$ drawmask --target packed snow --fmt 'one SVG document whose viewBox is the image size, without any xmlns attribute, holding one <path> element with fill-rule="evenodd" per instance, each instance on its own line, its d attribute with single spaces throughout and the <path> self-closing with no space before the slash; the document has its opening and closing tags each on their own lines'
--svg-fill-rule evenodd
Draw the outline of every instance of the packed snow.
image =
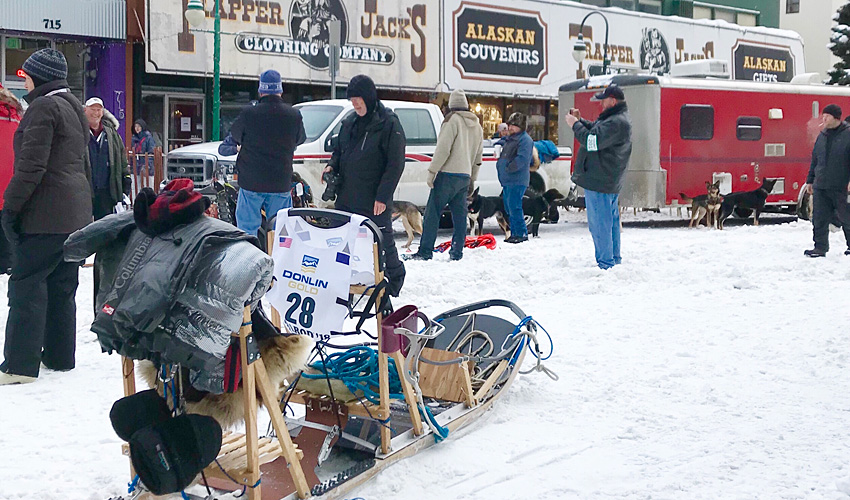
<svg viewBox="0 0 850 500">
<path fill-rule="evenodd" d="M 406 288 L 394 304 L 414 303 L 430 315 L 485 298 L 511 299 L 543 325 L 554 338 L 554 354 L 545 364 L 561 377 L 556 383 L 541 373 L 521 376 L 481 419 L 437 445 L 392 467 L 347 497 L 369 500 L 440 499 L 645 499 L 788 498 L 837 499 L 850 497 L 850 442 L 848 434 L 850 372 L 847 298 L 850 264 L 841 232 L 830 234 L 832 250 L 826 258 L 809 260 L 801 252 L 811 246 L 811 224 L 802 222 L 728 226 L 724 231 L 685 228 L 686 221 L 626 225 L 623 231 L 623 264 L 605 272 L 596 267 L 584 215 L 571 212 L 566 223 L 541 226 L 540 237 L 523 244 L 467 250 L 461 262 L 450 262 L 444 254 L 429 262 L 408 262 Z M 123 395 L 119 357 L 103 354 L 88 327 L 92 319 L 92 269 L 81 269 L 78 295 L 77 369 L 67 373 L 43 372 L 36 384 L 0 387 L 0 499 L 100 500 L 126 493 L 130 468 L 107 416 L 112 403 Z M 671 215 L 626 214 L 626 221 Z M 450 236 L 441 231 L 438 243 Z"/>
</svg>

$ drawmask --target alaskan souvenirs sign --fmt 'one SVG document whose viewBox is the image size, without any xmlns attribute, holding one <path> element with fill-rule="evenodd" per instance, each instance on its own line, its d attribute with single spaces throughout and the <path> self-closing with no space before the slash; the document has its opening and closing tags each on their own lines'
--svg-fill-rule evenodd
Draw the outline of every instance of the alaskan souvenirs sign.
<svg viewBox="0 0 850 500">
<path fill-rule="evenodd" d="M 745 27 L 719 21 L 687 19 L 673 16 L 662 16 L 613 8 L 603 8 L 554 0 L 493 0 L 485 5 L 483 0 L 443 0 L 443 33 L 444 82 L 449 89 L 461 88 L 468 92 L 491 95 L 551 98 L 558 95 L 559 86 L 574 80 L 601 73 L 606 48 L 611 72 L 643 72 L 668 75 L 675 65 L 692 60 L 707 59 L 725 60 L 735 69 L 734 78 L 767 81 L 785 81 L 795 74 L 805 72 L 802 39 L 794 32 L 761 27 Z M 572 49 L 581 31 L 587 50 L 586 57 L 580 65 L 572 58 Z M 581 27 L 582 18 L 595 11 L 601 11 L 608 20 L 607 30 L 603 16 L 591 15 Z"/>
<path fill-rule="evenodd" d="M 380 85 L 433 91 L 440 81 L 439 22 L 439 0 L 220 0 L 221 36 L 221 75 L 227 77 L 254 79 L 265 69 L 277 69 L 288 82 L 329 83 L 329 21 L 339 20 L 341 25 L 340 80 L 344 81 L 360 73 L 367 73 Z M 147 0 L 148 36 L 146 66 L 148 72 L 196 75 L 210 75 L 212 68 L 214 0 L 204 0 L 207 20 L 203 31 L 191 29 L 184 17 L 187 0 Z"/>
<path fill-rule="evenodd" d="M 463 78 L 500 81 L 532 82 L 539 83 L 547 73 L 547 26 L 543 21 L 538 12 L 527 11 L 505 7 L 495 8 L 481 4 L 462 2 L 458 10 L 453 13 L 454 23 L 454 42 L 453 65 L 463 74 Z"/>
</svg>

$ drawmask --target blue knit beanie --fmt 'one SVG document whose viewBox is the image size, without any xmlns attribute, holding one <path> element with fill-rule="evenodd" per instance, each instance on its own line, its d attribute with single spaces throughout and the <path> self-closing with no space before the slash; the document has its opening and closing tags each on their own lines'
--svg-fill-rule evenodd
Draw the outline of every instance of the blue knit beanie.
<svg viewBox="0 0 850 500">
<path fill-rule="evenodd" d="M 260 75 L 260 79 L 258 92 L 262 95 L 273 94 L 278 94 L 282 93 L 282 84 L 279 72 L 272 70 L 267 70 Z"/>
<path fill-rule="evenodd" d="M 67 78 L 68 68 L 66 60 L 63 54 L 55 49 L 46 48 L 37 51 L 30 56 L 24 63 L 22 68 L 25 73 L 35 80 L 43 82 L 48 82 L 56 80 L 63 80 Z"/>
</svg>

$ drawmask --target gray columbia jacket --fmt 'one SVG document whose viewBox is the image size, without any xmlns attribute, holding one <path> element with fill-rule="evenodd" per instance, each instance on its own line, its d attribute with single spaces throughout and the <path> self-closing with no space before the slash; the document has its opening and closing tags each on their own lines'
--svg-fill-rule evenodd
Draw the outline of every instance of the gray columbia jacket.
<svg viewBox="0 0 850 500">
<path fill-rule="evenodd" d="M 105 217 L 72 234 L 65 243 L 65 261 L 80 261 L 97 252 L 101 252 L 101 288 L 98 292 L 96 316 L 91 328 L 96 333 L 105 353 L 114 351 L 134 359 L 149 359 L 156 364 L 179 363 L 190 370 L 190 381 L 195 388 L 215 393 L 223 392 L 225 355 L 231 341 L 231 334 L 241 326 L 243 306 L 256 304 L 268 289 L 273 273 L 273 260 L 255 246 L 256 239 L 231 225 L 210 217 L 204 217 L 158 236 L 148 236 L 135 228 L 133 211 Z"/>
<path fill-rule="evenodd" d="M 575 160 L 574 172 L 572 178 L 573 182 L 587 190 L 603 193 L 616 194 L 621 190 L 623 177 L 627 169 L 632 148 L 631 139 L 631 125 L 626 103 L 620 102 L 614 106 L 602 112 L 595 123 L 582 119 L 573 125 L 573 131 L 580 147 Z"/>
</svg>

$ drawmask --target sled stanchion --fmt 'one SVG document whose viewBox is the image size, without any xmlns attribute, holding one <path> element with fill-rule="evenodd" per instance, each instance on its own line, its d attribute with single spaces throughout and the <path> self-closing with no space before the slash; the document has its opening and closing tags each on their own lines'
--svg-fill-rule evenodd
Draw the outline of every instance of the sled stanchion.
<svg viewBox="0 0 850 500">
<path fill-rule="evenodd" d="M 273 254 L 275 233 L 274 228 L 267 232 L 266 238 L 267 252 L 270 257 Z M 279 330 L 283 330 L 281 319 L 279 312 L 275 307 L 271 306 L 271 321 L 274 326 Z"/>
<path fill-rule="evenodd" d="M 381 333 L 383 315 L 380 309 L 380 305 L 386 290 L 380 289 L 375 302 L 376 306 L 376 315 L 378 338 L 378 359 L 379 381 L 379 402 L 378 417 L 381 421 L 381 453 L 388 454 L 390 450 L 390 442 L 392 437 L 390 425 L 388 355 L 383 352 L 383 342 Z M 374 264 L 375 282 L 380 283 L 384 277 L 380 269 L 379 258 L 374 258 Z M 381 249 L 377 243 L 373 243 L 373 255 L 378 256 Z"/>
<path fill-rule="evenodd" d="M 400 350 L 397 350 L 391 355 L 396 365 L 405 399 L 409 409 L 415 437 L 423 434 L 423 429 L 421 417 L 419 413 L 416 396 L 412 387 L 404 375 L 402 371 L 406 369 L 405 359 Z"/>
<path fill-rule="evenodd" d="M 279 405 L 272 404 L 267 406 L 277 438 L 290 469 L 291 475 L 299 497 L 303 499 L 310 497 L 310 490 L 296 449 L 291 439 Z M 275 401 L 280 397 L 274 390 L 270 381 L 263 362 L 261 358 L 254 362 L 258 386 L 265 401 Z"/>
<path fill-rule="evenodd" d="M 255 373 L 249 363 L 248 354 L 247 338 L 251 333 L 251 320 L 249 306 L 243 310 L 243 321 L 238 333 L 239 339 L 241 364 L 243 369 L 242 374 L 243 391 L 245 395 L 243 399 L 245 419 L 245 436 L 247 447 L 247 465 L 246 474 L 250 484 L 256 484 L 260 479 L 258 444 L 257 412 L 256 403 L 256 386 Z M 249 500 L 261 500 L 261 484 L 249 489 Z"/>
<path fill-rule="evenodd" d="M 122 376 L 124 395 L 126 397 L 136 393 L 135 380 L 135 369 L 134 360 L 123 356 L 121 356 L 122 370 Z M 136 471 L 130 460 L 130 475 L 131 479 L 136 478 Z M 122 453 L 129 458 L 129 446 L 125 443 L 122 447 Z"/>
</svg>

